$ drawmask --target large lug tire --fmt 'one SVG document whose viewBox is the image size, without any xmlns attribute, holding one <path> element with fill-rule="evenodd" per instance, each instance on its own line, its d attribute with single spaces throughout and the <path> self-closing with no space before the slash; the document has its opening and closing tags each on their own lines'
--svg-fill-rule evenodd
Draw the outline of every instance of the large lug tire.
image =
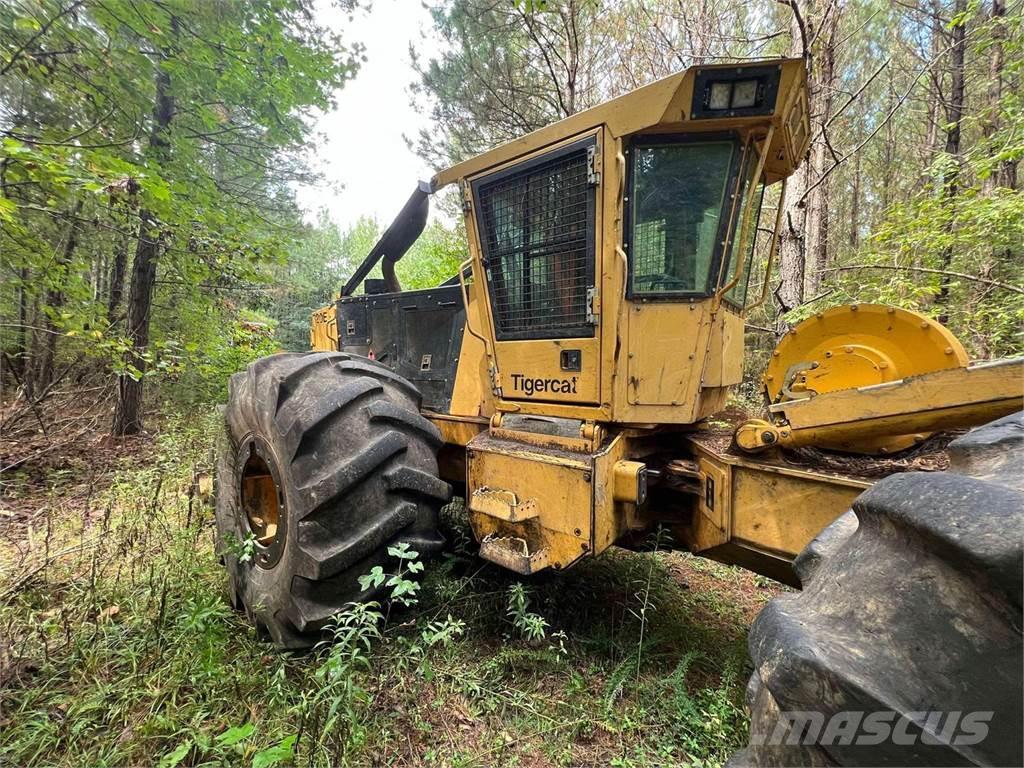
<svg viewBox="0 0 1024 768">
<path fill-rule="evenodd" d="M 1024 414 L 1015 414 L 973 431 L 949 445 L 950 472 L 896 474 L 876 484 L 854 502 L 853 509 L 826 529 L 794 562 L 804 591 L 774 598 L 753 623 L 748 645 L 755 670 L 746 695 L 751 711 L 751 746 L 732 757 L 729 766 L 834 765 L 977 765 L 1024 766 L 1022 742 L 1022 582 L 1022 519 L 1024 508 Z M 850 740 L 836 731 L 853 720 L 861 721 L 848 732 L 863 738 Z M 881 732 L 887 737 L 874 744 L 870 732 Z M 869 729 L 865 719 L 874 712 L 876 718 Z"/>
<path fill-rule="evenodd" d="M 410 383 L 373 361 L 342 353 L 280 354 L 258 360 L 231 378 L 218 464 L 216 510 L 218 545 L 229 574 L 231 598 L 236 607 L 244 609 L 256 628 L 281 648 L 305 648 L 316 642 L 325 623 L 348 603 L 383 598 L 382 589 L 362 590 L 357 579 L 377 565 L 393 567 L 387 548 L 404 541 L 424 560 L 439 552 L 444 542 L 437 530 L 437 510 L 450 496 L 449 486 L 438 478 L 436 453 L 442 442 L 437 428 L 419 414 L 420 394 Z"/>
</svg>

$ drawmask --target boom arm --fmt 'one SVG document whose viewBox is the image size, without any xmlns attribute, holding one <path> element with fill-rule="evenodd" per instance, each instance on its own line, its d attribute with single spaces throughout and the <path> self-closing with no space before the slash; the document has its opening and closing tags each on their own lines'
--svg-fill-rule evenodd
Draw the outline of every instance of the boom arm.
<svg viewBox="0 0 1024 768">
<path fill-rule="evenodd" d="M 1024 358 L 1012 358 L 973 366 L 946 369 L 875 385 L 837 391 L 777 403 L 768 408 L 777 422 L 752 421 L 739 426 L 735 441 L 744 450 L 753 452 L 775 445 L 791 447 L 811 445 L 841 446 L 849 441 L 978 425 L 1024 408 Z"/>
<path fill-rule="evenodd" d="M 394 221 L 371 250 L 355 273 L 349 278 L 341 292 L 341 296 L 350 296 L 380 260 L 384 259 L 384 276 L 389 292 L 398 292 L 400 287 L 394 274 L 394 264 L 401 259 L 423 231 L 427 218 L 431 188 L 429 184 L 421 182 L 403 207 Z"/>
</svg>

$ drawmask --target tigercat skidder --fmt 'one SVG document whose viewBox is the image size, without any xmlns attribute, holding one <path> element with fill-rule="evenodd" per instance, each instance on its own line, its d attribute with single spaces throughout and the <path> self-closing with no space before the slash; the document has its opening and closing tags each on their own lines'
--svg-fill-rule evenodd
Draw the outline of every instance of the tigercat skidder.
<svg viewBox="0 0 1024 768">
<path fill-rule="evenodd" d="M 766 418 L 739 425 L 731 452 L 698 425 L 719 411 L 742 376 L 744 314 L 766 299 L 767 279 L 755 297 L 747 292 L 765 188 L 793 174 L 809 141 L 804 68 L 797 60 L 703 67 L 671 76 L 450 168 L 419 187 L 332 306 L 313 314 L 313 354 L 275 354 L 233 378 L 227 417 L 234 441 L 240 532 L 256 535 L 253 569 L 285 569 L 281 611 L 263 619 L 274 635 L 307 632 L 359 594 L 355 577 L 394 539 L 410 539 L 426 554 L 440 546 L 432 511 L 454 485 L 463 492 L 481 556 L 522 574 L 561 568 L 661 526 L 688 548 L 792 583 L 791 560 L 871 482 L 786 465 L 761 452 L 776 447 L 811 445 L 863 453 L 892 453 L 913 445 L 935 429 L 980 424 L 1022 408 L 1022 359 L 970 367 L 962 346 L 945 328 L 917 312 L 875 305 L 851 305 L 825 311 L 791 329 L 774 352 L 763 381 L 770 404 Z M 431 290 L 401 291 L 393 268 L 426 224 L 429 195 L 451 184 L 460 188 L 471 255 L 451 280 Z M 384 280 L 366 277 L 382 261 Z"/>
<path fill-rule="evenodd" d="M 313 314 L 312 353 L 273 355 L 232 377 L 217 487 L 220 536 L 253 541 L 251 559 L 226 554 L 235 600 L 279 646 L 302 647 L 347 603 L 379 596 L 361 588 L 357 577 L 386 562 L 388 546 L 405 541 L 424 559 L 443 547 L 435 516 L 454 488 L 464 502 L 481 557 L 523 575 L 567 568 L 616 544 L 631 546 L 660 528 L 676 546 L 793 584 L 806 580 L 808 558 L 793 559 L 876 481 L 785 461 L 786 450 L 803 446 L 870 456 L 895 455 L 942 429 L 979 425 L 1022 409 L 1023 358 L 972 366 L 952 333 L 922 314 L 891 307 L 857 303 L 820 312 L 790 330 L 775 349 L 764 377 L 767 412 L 724 435 L 702 425 L 722 408 L 743 374 L 744 315 L 766 301 L 783 205 L 762 216 L 762 206 L 798 167 L 810 141 L 805 69 L 797 59 L 691 68 L 529 134 L 437 174 L 418 188 L 332 305 Z M 427 290 L 401 291 L 394 267 L 425 226 L 429 196 L 451 185 L 459 189 L 471 256 L 446 283 Z M 1019 513 L 1020 492 L 1006 488 L 1012 499 L 988 504 Z M 379 263 L 383 279 L 367 277 Z"/>
</svg>

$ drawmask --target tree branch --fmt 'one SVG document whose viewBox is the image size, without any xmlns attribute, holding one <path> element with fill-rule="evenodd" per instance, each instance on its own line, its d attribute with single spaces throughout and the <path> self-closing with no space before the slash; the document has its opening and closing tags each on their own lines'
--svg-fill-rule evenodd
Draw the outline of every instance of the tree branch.
<svg viewBox="0 0 1024 768">
<path fill-rule="evenodd" d="M 0 71 L 0 76 L 5 75 L 26 50 L 34 43 L 48 32 L 50 27 L 63 17 L 71 13 L 85 2 L 83 0 L 77 0 L 50 19 L 27 41 L 13 53 L 11 58 Z"/>
<path fill-rule="evenodd" d="M 826 268 L 818 271 L 822 273 L 848 271 L 863 269 L 869 269 L 899 271 L 918 272 L 958 278 L 981 284 L 989 285 L 1019 294 L 1024 295 L 1024 288 L 999 281 L 959 272 L 922 267 L 895 265 L 854 264 L 837 267 Z"/>
</svg>

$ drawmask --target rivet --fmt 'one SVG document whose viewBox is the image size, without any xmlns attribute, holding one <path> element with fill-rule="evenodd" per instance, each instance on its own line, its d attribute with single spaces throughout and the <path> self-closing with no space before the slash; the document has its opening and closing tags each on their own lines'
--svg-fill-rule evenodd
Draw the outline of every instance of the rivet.
<svg viewBox="0 0 1024 768">
<path fill-rule="evenodd" d="M 928 322 L 927 321 L 923 321 L 919 324 L 921 328 L 927 330 L 930 326 Z"/>
<path fill-rule="evenodd" d="M 846 346 L 843 350 L 847 353 L 852 353 L 853 351 L 853 347 L 851 346 Z"/>
<path fill-rule="evenodd" d="M 774 357 L 778 357 L 780 354 L 778 350 L 774 350 L 772 354 L 773 354 Z"/>
<path fill-rule="evenodd" d="M 771 375 L 767 375 L 765 378 L 766 381 L 773 381 L 774 379 L 775 378 Z"/>
<path fill-rule="evenodd" d="M 878 367 L 879 369 L 883 370 L 888 368 L 888 363 L 884 361 L 880 361 L 882 362 L 879 362 Z"/>
<path fill-rule="evenodd" d="M 890 314 L 894 314 L 895 312 L 895 308 L 891 307 L 888 307 L 887 309 L 887 313 Z"/>
<path fill-rule="evenodd" d="M 826 351 L 825 353 L 825 357 L 827 358 L 831 358 L 833 356 L 833 352 L 831 351 Z"/>
<path fill-rule="evenodd" d="M 851 311 L 858 311 L 859 307 L 859 306 L 855 304 L 850 306 Z"/>
<path fill-rule="evenodd" d="M 946 347 L 945 351 L 944 349 L 946 355 L 952 355 L 954 351 L 951 347 Z"/>
<path fill-rule="evenodd" d="M 580 528 L 575 528 L 574 531 L 574 535 L 578 537 L 582 535 L 582 532 Z"/>
</svg>

